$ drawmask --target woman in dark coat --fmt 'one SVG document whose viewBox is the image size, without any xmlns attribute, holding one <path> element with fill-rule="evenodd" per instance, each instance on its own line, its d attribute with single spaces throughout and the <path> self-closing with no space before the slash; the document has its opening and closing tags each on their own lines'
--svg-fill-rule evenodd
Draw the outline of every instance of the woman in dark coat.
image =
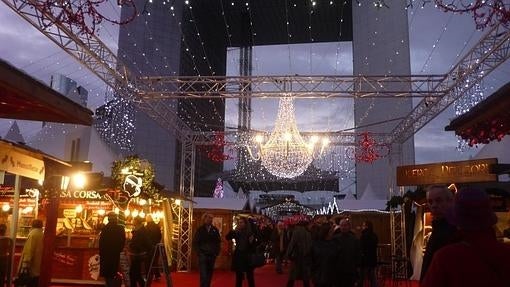
<svg viewBox="0 0 510 287">
<path fill-rule="evenodd" d="M 242 217 L 237 220 L 237 225 L 235 230 L 231 230 L 226 236 L 226 240 L 235 240 L 235 248 L 232 260 L 232 269 L 236 274 L 236 287 L 242 287 L 242 282 L 244 278 L 245 272 L 248 283 L 249 287 L 255 287 L 254 276 L 253 274 L 254 268 L 251 264 L 251 256 L 255 253 L 257 242 L 255 235 L 247 219 Z"/>
<path fill-rule="evenodd" d="M 147 229 L 144 227 L 142 218 L 137 217 L 133 220 L 134 228 L 132 234 L 132 238 L 129 244 L 130 260 L 130 287 L 137 287 L 138 285 L 141 287 L 145 287 L 145 281 L 142 274 L 142 266 L 145 261 L 148 254 L 151 250 L 152 246 Z"/>
<path fill-rule="evenodd" d="M 311 266 L 312 280 L 315 287 L 331 287 L 334 281 L 335 271 L 335 259 L 338 255 L 337 249 L 334 242 L 329 239 L 329 234 L 332 227 L 329 223 L 325 223 L 318 226 L 316 238 L 312 244 L 312 262 Z"/>
<path fill-rule="evenodd" d="M 370 287 L 376 287 L 377 283 L 375 271 L 377 264 L 377 251 L 378 239 L 377 235 L 373 232 L 373 224 L 369 221 L 364 221 L 362 228 L 363 228 L 362 233 L 360 239 L 362 258 L 361 259 L 362 274 L 361 278 L 363 284 L 366 280 L 370 283 Z"/>
<path fill-rule="evenodd" d="M 293 287 L 295 280 L 303 280 L 303 287 L 309 287 L 310 273 L 311 256 L 312 244 L 312 240 L 310 232 L 306 228 L 304 223 L 296 226 L 293 230 L 291 239 L 287 249 L 287 256 L 291 261 L 291 267 L 289 273 L 289 278 L 287 283 L 287 287 Z"/>
<path fill-rule="evenodd" d="M 118 219 L 115 213 L 112 212 L 108 214 L 108 223 L 102 230 L 100 234 L 99 243 L 100 267 L 100 275 L 105 278 L 105 282 L 107 287 L 115 285 L 115 278 L 119 268 L 120 258 L 120 254 L 124 248 L 125 240 L 125 231 L 123 227 L 118 224 Z"/>
</svg>

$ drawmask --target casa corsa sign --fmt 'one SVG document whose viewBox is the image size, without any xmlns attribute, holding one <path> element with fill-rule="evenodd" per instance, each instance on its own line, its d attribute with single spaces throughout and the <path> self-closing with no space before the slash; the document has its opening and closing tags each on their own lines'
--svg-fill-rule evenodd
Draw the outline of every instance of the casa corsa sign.
<svg viewBox="0 0 510 287">
<path fill-rule="evenodd" d="M 96 191 L 91 191 L 77 190 L 75 191 L 65 190 L 60 193 L 60 197 L 62 198 L 75 199 L 98 200 L 102 199 L 102 196 Z"/>
</svg>

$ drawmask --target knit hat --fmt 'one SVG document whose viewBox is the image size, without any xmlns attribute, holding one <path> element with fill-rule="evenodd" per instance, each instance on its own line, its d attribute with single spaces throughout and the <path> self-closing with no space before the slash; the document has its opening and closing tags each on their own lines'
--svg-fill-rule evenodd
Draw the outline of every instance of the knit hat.
<svg viewBox="0 0 510 287">
<path fill-rule="evenodd" d="M 482 230 L 490 228 L 496 224 L 497 218 L 492 209 L 490 200 L 486 192 L 477 189 L 468 188 L 458 191 L 454 200 L 453 217 L 453 221 L 457 227 L 463 230 L 472 231 Z"/>
</svg>

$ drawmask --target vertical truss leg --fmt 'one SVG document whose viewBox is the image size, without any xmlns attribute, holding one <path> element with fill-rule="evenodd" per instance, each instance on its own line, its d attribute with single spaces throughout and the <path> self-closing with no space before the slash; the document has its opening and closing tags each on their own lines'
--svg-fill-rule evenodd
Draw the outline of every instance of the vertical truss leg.
<svg viewBox="0 0 510 287">
<path fill-rule="evenodd" d="M 393 279 L 407 279 L 408 263 L 406 243 L 405 220 L 405 214 L 404 209 L 402 206 L 395 209 L 392 209 L 390 213 L 391 236 L 392 258 L 392 275 Z M 400 186 L 399 190 L 398 195 L 403 196 L 404 192 L 404 188 Z"/>
<path fill-rule="evenodd" d="M 193 211 L 193 207 L 192 202 L 181 204 L 179 211 L 180 214 L 179 219 L 179 233 L 177 243 L 177 256 L 176 260 L 177 271 L 191 271 L 191 254 Z M 195 152 L 195 145 L 190 141 L 182 141 L 181 160 L 180 194 L 193 200 L 194 192 L 194 184 L 195 162 L 196 155 Z"/>
</svg>

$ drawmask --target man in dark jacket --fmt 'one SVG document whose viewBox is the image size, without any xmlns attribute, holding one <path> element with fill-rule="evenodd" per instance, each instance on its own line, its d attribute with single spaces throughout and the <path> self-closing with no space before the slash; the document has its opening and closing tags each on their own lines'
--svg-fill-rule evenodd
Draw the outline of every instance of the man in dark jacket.
<svg viewBox="0 0 510 287">
<path fill-rule="evenodd" d="M 146 220 L 147 222 L 145 227 L 147 231 L 151 244 L 151 248 L 150 252 L 147 257 L 148 261 L 147 267 L 149 267 L 154 255 L 155 255 L 155 249 L 157 244 L 161 242 L 162 238 L 162 234 L 160 226 L 154 222 L 152 217 L 151 215 L 147 215 Z M 158 269 L 154 269 L 153 274 L 156 279 L 156 280 L 160 278 L 160 273 Z M 155 260 L 153 261 L 158 262 L 159 258 L 157 257 L 153 259 Z"/>
<path fill-rule="evenodd" d="M 349 220 L 345 218 L 340 221 L 338 229 L 339 232 L 334 234 L 332 239 L 335 243 L 338 249 L 338 256 L 335 265 L 336 265 L 335 269 L 337 276 L 335 279 L 334 286 L 343 287 L 351 287 L 355 286 L 359 271 L 360 266 L 361 254 L 360 242 L 351 231 L 351 224 Z"/>
<path fill-rule="evenodd" d="M 129 277 L 130 279 L 130 287 L 138 287 L 136 286 L 145 287 L 145 281 L 142 274 L 142 266 L 144 261 L 146 261 L 147 254 L 151 251 L 152 245 L 147 230 L 143 224 L 143 219 L 139 217 L 135 217 L 133 220 L 133 224 L 132 237 L 129 243 L 130 261 Z"/>
<path fill-rule="evenodd" d="M 197 230 L 193 240 L 193 248 L 198 254 L 199 260 L 200 282 L 200 287 L 210 287 L 215 262 L 216 258 L 219 254 L 221 241 L 220 234 L 217 228 L 212 225 L 213 217 L 210 213 L 205 213 L 202 217 L 202 225 Z"/>
<path fill-rule="evenodd" d="M 108 224 L 102 229 L 99 240 L 100 270 L 100 275 L 104 277 L 106 286 L 115 286 L 115 277 L 119 268 L 120 254 L 124 248 L 125 242 L 125 231 L 123 227 L 118 224 L 117 214 L 113 212 L 108 214 Z"/>
<path fill-rule="evenodd" d="M 373 225 L 371 221 L 365 221 L 362 226 L 363 228 L 362 233 L 360 238 L 362 257 L 361 263 L 361 267 L 362 272 L 361 277 L 362 286 L 366 286 L 364 284 L 365 280 L 369 282 L 369 287 L 376 287 L 377 285 L 375 270 L 377 263 L 377 255 L 378 239 L 377 235 L 373 232 Z"/>
<path fill-rule="evenodd" d="M 451 210 L 453 203 L 453 194 L 446 186 L 434 185 L 427 188 L 427 203 L 433 217 L 432 228 L 432 232 L 426 246 L 425 254 L 424 254 L 420 279 L 421 282 L 425 276 L 429 266 L 436 251 L 449 244 L 453 243 L 457 228 L 447 221 L 446 216 Z"/>
</svg>

